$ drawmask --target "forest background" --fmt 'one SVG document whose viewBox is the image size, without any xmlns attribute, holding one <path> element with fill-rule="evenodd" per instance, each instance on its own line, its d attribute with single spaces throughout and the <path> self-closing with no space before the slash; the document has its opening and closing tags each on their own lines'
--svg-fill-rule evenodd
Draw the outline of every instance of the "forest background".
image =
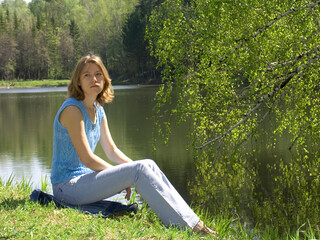
<svg viewBox="0 0 320 240">
<path fill-rule="evenodd" d="M 114 82 L 125 83 L 129 78 L 132 83 L 145 83 L 159 79 L 159 74 L 155 68 L 155 60 L 147 51 L 145 37 L 145 27 L 151 11 L 160 1 L 142 0 L 123 0 L 119 1 L 109 0 L 34 0 L 28 3 L 22 0 L 3 0 L 0 5 L 0 80 L 51 79 L 69 79 L 76 63 L 80 57 L 90 52 L 99 55 L 106 65 Z"/>
</svg>

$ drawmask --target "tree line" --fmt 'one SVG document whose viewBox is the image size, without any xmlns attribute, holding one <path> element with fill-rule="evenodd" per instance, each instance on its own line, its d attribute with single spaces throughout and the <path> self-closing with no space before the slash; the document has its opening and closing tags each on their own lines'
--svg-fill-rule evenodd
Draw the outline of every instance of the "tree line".
<svg viewBox="0 0 320 240">
<path fill-rule="evenodd" d="M 151 11 L 160 2 L 148 0 L 65 0 L 33 0 L 28 4 L 22 0 L 4 0 L 0 5 L 0 79 L 4 80 L 21 79 L 69 79 L 76 63 L 81 56 L 90 52 L 100 55 L 115 81 L 124 81 L 128 79 L 136 79 L 141 82 L 153 81 L 159 77 L 155 69 L 155 60 L 149 55 L 144 37 L 145 28 Z"/>
</svg>

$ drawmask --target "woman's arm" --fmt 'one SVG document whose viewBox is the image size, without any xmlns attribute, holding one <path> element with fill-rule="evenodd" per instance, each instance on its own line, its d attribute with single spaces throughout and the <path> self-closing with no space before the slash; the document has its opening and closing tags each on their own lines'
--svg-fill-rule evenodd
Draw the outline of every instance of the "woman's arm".
<svg viewBox="0 0 320 240">
<path fill-rule="evenodd" d="M 83 164 L 89 168 L 95 171 L 100 171 L 112 166 L 106 162 L 102 159 L 93 153 L 88 142 L 85 131 L 84 120 L 81 110 L 77 107 L 72 105 L 66 107 L 61 113 L 59 119 L 60 123 L 67 129 L 72 142 Z"/>
<path fill-rule="evenodd" d="M 122 152 L 118 149 L 114 142 L 110 133 L 107 121 L 107 118 L 105 114 L 104 117 L 102 121 L 100 132 L 100 143 L 105 153 L 109 159 L 113 162 L 117 164 L 132 162 L 133 161 L 129 158 Z"/>
</svg>

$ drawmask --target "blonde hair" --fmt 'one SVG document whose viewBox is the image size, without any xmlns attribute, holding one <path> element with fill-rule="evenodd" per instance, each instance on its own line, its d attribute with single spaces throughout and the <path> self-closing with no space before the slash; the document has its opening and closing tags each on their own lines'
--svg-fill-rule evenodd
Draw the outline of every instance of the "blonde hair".
<svg viewBox="0 0 320 240">
<path fill-rule="evenodd" d="M 92 54 L 88 54 L 80 59 L 75 68 L 70 82 L 68 85 L 68 97 L 73 97 L 80 101 L 84 100 L 85 96 L 83 91 L 80 86 L 80 79 L 81 73 L 83 69 L 87 63 L 93 63 L 97 65 L 101 70 L 104 78 L 104 87 L 102 91 L 98 94 L 96 101 L 101 105 L 104 103 L 108 103 L 111 102 L 114 96 L 113 93 L 114 93 L 109 74 L 100 57 Z"/>
</svg>

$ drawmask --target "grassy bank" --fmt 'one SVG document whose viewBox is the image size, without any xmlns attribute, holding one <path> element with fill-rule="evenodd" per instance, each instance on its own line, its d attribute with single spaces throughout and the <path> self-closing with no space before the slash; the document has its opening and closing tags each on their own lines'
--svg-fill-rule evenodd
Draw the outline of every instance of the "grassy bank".
<svg viewBox="0 0 320 240">
<path fill-rule="evenodd" d="M 32 238 L 37 239 L 41 238 L 56 239 L 200 239 L 201 235 L 193 234 L 189 231 L 179 231 L 173 228 L 165 228 L 155 214 L 151 211 L 147 211 L 146 208 L 139 210 L 136 216 L 132 213 L 121 216 L 114 216 L 106 219 L 101 217 L 82 213 L 72 209 L 63 209 L 55 207 L 54 204 L 43 206 L 35 202 L 29 201 L 29 196 L 32 191 L 31 183 L 27 180 L 17 182 L 11 179 L 6 182 L 0 181 L 0 239 L 28 239 Z"/>
<path fill-rule="evenodd" d="M 69 80 L 57 80 L 47 79 L 45 80 L 26 80 L 4 81 L 0 81 L 0 88 L 21 88 L 40 87 L 56 87 L 67 86 Z"/>
<path fill-rule="evenodd" d="M 157 216 L 146 208 L 140 209 L 136 215 L 132 213 L 121 216 L 113 216 L 105 219 L 101 217 L 82 213 L 72 209 L 64 209 L 58 208 L 53 204 L 42 206 L 38 203 L 29 201 L 29 196 L 32 191 L 31 183 L 28 180 L 16 181 L 12 178 L 5 182 L 0 179 L 0 239 L 106 239 L 203 239 L 203 236 L 187 231 L 178 230 L 174 228 L 167 228 L 163 226 Z M 267 229 L 262 232 L 256 229 L 247 229 L 237 222 L 229 219 L 219 219 L 214 220 L 200 213 L 205 222 L 216 229 L 220 234 L 220 239 L 308 239 L 315 239 L 314 235 L 311 230 L 307 233 L 299 230 L 294 234 L 280 237 L 275 229 Z M 48 183 L 43 182 L 42 187 L 44 191 Z"/>
</svg>

